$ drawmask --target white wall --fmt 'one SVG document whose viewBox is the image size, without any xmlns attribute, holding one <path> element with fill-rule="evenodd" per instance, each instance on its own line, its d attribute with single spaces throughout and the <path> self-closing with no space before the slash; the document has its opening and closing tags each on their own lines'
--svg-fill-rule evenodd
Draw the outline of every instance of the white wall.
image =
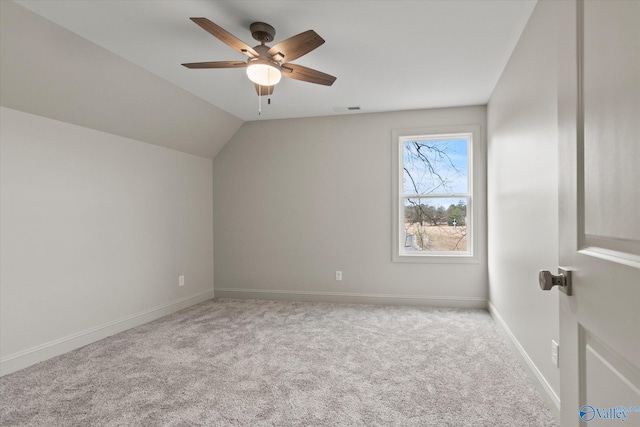
<svg viewBox="0 0 640 427">
<path fill-rule="evenodd" d="M 213 296 L 212 160 L 2 107 L 0 111 L 0 317 L 0 342 L 3 374 L 12 371 Z M 178 287 L 178 275 L 186 275 L 186 286 Z"/>
<path fill-rule="evenodd" d="M 391 168 L 392 130 L 396 129 L 465 124 L 481 124 L 483 136 L 486 122 L 486 107 L 461 108 L 252 122 L 245 123 L 214 160 L 214 215 L 216 296 L 261 297 L 449 305 L 485 306 L 486 292 L 485 175 L 484 160 L 480 172 L 479 217 L 477 222 L 481 227 L 478 249 L 480 262 L 476 264 L 412 264 L 391 262 L 392 226 Z M 476 152 L 483 160 L 485 155 L 484 141 L 476 141 Z M 344 281 L 335 281 L 335 270 L 343 271 Z"/>
<path fill-rule="evenodd" d="M 558 258 L 557 85 L 557 60 L 554 2 L 541 1 L 537 5 L 488 104 L 488 207 L 489 289 L 490 309 L 510 336 L 542 384 L 551 401 L 558 407 L 559 371 L 551 362 L 551 340 L 559 341 L 558 291 L 542 292 L 538 284 L 538 270 L 555 270 Z"/>
</svg>

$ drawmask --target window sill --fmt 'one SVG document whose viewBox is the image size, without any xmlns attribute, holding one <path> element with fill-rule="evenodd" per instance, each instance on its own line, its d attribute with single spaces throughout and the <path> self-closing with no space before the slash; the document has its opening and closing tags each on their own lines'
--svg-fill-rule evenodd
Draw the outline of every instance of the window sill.
<svg viewBox="0 0 640 427">
<path fill-rule="evenodd" d="M 404 254 L 394 254 L 392 262 L 401 263 L 438 264 L 480 264 L 478 257 L 471 254 L 461 254 L 457 255 L 445 254 L 433 254 L 418 254 L 414 255 Z"/>
</svg>

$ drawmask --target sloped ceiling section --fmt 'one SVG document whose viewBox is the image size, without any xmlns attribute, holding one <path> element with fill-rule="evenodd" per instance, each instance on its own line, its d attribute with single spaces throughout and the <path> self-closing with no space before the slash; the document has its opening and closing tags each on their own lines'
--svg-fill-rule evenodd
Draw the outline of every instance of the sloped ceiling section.
<svg viewBox="0 0 640 427">
<path fill-rule="evenodd" d="M 22 111 L 208 158 L 213 158 L 241 126 L 243 121 L 194 95 L 12 2 L 0 1 L 0 105 Z"/>
<path fill-rule="evenodd" d="M 533 9 L 537 0 L 315 0 L 301 1 L 279 0 L 13 0 L 18 4 L 63 27 L 246 121 L 412 110 L 486 104 Z M 268 105 L 265 101 L 260 110 L 255 89 L 242 69 L 193 70 L 183 67 L 181 63 L 207 61 L 246 61 L 247 57 L 234 50 L 192 22 L 189 17 L 206 17 L 251 46 L 259 44 L 251 38 L 250 23 L 259 21 L 275 26 L 277 43 L 311 28 L 327 42 L 293 62 L 338 77 L 331 87 L 284 78 L 278 85 Z"/>
</svg>

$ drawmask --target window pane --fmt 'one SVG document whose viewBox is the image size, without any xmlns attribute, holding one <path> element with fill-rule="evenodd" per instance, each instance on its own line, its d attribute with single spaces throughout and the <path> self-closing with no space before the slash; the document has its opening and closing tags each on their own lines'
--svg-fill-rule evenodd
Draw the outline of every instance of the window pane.
<svg viewBox="0 0 640 427">
<path fill-rule="evenodd" d="M 404 194 L 414 194 L 418 195 L 437 194 L 468 193 L 468 139 L 463 137 L 457 137 L 449 139 L 408 139 L 403 141 L 403 188 Z"/>
<path fill-rule="evenodd" d="M 434 198 L 406 198 L 404 205 L 404 222 L 403 239 L 404 245 L 401 244 L 401 250 L 405 253 L 414 253 L 440 251 L 458 251 L 467 252 L 467 247 L 468 199 Z"/>
</svg>

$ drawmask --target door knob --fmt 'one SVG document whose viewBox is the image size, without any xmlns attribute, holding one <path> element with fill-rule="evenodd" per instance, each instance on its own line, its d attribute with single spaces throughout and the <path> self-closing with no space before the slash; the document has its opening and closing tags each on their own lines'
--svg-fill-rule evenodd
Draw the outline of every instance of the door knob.
<svg viewBox="0 0 640 427">
<path fill-rule="evenodd" d="M 568 295 L 572 295 L 571 290 L 571 271 L 563 268 L 558 268 L 559 275 L 554 275 L 548 271 L 544 270 L 539 272 L 539 283 L 542 290 L 551 290 L 554 286 L 558 286 L 561 291 Z"/>
</svg>

